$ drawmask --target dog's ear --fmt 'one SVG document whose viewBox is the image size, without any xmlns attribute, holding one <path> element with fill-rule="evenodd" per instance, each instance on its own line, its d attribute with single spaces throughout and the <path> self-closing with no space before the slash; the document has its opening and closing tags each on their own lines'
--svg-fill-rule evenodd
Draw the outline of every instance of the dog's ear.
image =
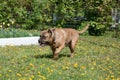
<svg viewBox="0 0 120 80">
<path fill-rule="evenodd" d="M 55 29 L 53 27 L 52 29 L 48 29 L 48 33 L 52 34 Z"/>
<path fill-rule="evenodd" d="M 48 29 L 48 33 L 51 34 L 52 34 L 52 30 L 50 29 Z"/>
<path fill-rule="evenodd" d="M 48 29 L 48 33 L 52 36 L 54 33 L 55 28 L 51 28 L 53 29 Z"/>
</svg>

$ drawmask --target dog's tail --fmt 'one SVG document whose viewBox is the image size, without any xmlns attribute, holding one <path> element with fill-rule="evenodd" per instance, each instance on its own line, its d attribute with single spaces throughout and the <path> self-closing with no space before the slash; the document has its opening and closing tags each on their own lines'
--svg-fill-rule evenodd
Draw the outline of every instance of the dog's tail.
<svg viewBox="0 0 120 80">
<path fill-rule="evenodd" d="M 86 32 L 89 27 L 89 24 L 87 24 L 87 25 L 83 30 L 79 31 L 79 34 L 81 34 L 85 32 L 85 30 Z"/>
</svg>

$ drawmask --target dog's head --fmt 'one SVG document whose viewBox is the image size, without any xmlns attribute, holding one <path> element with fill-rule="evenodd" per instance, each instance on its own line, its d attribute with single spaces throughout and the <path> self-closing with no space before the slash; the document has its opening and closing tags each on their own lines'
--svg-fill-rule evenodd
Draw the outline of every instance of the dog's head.
<svg viewBox="0 0 120 80">
<path fill-rule="evenodd" d="M 52 44 L 54 33 L 53 31 L 56 29 L 53 28 L 51 29 L 45 30 L 41 32 L 40 37 L 38 41 L 39 45 L 43 47 L 44 46 L 49 45 L 51 42 Z"/>
</svg>

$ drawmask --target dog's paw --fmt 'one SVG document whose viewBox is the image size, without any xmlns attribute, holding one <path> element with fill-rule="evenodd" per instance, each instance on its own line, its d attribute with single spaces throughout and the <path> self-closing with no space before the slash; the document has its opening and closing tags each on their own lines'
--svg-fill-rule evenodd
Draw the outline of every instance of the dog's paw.
<svg viewBox="0 0 120 80">
<path fill-rule="evenodd" d="M 72 54 L 71 53 L 70 58 L 73 58 L 74 56 L 74 54 Z"/>
</svg>

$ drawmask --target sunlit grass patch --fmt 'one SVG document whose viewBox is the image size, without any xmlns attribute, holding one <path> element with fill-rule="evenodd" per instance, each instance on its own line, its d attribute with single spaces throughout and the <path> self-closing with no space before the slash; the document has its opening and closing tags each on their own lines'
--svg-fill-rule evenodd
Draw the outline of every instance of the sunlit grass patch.
<svg viewBox="0 0 120 80">
<path fill-rule="evenodd" d="M 59 54 L 60 56 L 61 57 L 57 60 L 53 60 L 51 59 L 52 55 L 52 52 L 49 47 L 41 47 L 33 45 L 29 46 L 18 46 L 20 47 L 10 46 L 0 47 L 0 80 L 119 80 L 120 78 L 120 53 L 120 40 L 108 37 L 100 36 L 101 37 L 87 36 L 81 36 L 79 41 L 76 47 L 75 54 L 74 58 L 69 58 L 70 52 L 68 48 L 63 49 L 63 51 Z"/>
</svg>

